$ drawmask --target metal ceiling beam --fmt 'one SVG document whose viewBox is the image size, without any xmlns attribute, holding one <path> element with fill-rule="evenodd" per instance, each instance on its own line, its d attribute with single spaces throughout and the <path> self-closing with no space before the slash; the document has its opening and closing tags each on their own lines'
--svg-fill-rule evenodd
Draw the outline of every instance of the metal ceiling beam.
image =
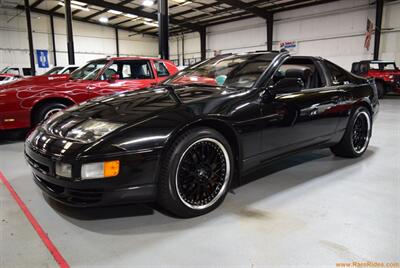
<svg viewBox="0 0 400 268">
<path fill-rule="evenodd" d="M 99 22 L 92 21 L 77 17 L 73 17 L 73 21 L 74 20 L 82 22 L 101 26 L 105 27 L 116 28 L 127 31 L 132 32 L 134 32 L 138 34 L 144 34 L 152 36 L 157 36 L 156 34 L 148 33 L 146 33 L 142 31 L 134 31 L 127 27 L 124 27 L 112 24 L 103 24 Z M 56 12 L 51 12 L 50 10 L 46 10 L 35 8 L 31 8 L 31 12 L 32 12 L 45 15 L 52 16 L 60 18 L 65 18 L 64 14 Z M 20 10 L 25 10 L 24 6 L 18 5 L 16 8 Z"/>
<path fill-rule="evenodd" d="M 34 8 L 41 4 L 41 3 L 45 1 L 43 0 L 38 0 L 31 5 L 29 6 L 32 8 Z"/>
<path fill-rule="evenodd" d="M 265 10 L 249 5 L 249 3 L 245 3 L 239 0 L 217 0 L 217 2 L 227 4 L 233 7 L 235 7 L 249 12 L 255 15 L 264 19 L 268 18 L 267 17 L 267 12 L 265 12 Z"/>
<path fill-rule="evenodd" d="M 110 9 L 118 11 L 125 13 L 136 15 L 140 17 L 152 19 L 153 20 L 157 22 L 158 18 L 157 14 L 151 13 L 141 10 L 131 8 L 117 4 L 112 3 L 101 0 L 83 0 L 80 2 L 83 2 L 92 5 L 101 7 L 106 9 Z M 171 18 L 170 19 L 170 23 L 175 24 L 188 29 L 197 31 L 201 28 L 198 25 Z"/>
</svg>

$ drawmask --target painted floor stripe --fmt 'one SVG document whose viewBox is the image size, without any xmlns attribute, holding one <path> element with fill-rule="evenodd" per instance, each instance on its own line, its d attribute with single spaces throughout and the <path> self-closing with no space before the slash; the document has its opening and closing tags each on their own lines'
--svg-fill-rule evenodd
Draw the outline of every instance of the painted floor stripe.
<svg viewBox="0 0 400 268">
<path fill-rule="evenodd" d="M 13 197 L 25 215 L 47 248 L 61 268 L 68 268 L 70 267 L 64 258 L 50 239 L 47 234 L 43 229 L 24 203 L 15 191 L 1 171 L 0 172 L 0 179 L 6 187 Z"/>
</svg>

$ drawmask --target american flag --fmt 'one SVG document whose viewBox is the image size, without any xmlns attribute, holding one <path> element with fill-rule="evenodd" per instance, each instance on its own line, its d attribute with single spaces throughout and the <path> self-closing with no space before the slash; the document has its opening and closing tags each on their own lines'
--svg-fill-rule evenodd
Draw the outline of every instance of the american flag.
<svg viewBox="0 0 400 268">
<path fill-rule="evenodd" d="M 372 36 L 372 34 L 374 30 L 374 25 L 370 19 L 368 19 L 367 22 L 366 36 L 365 39 L 364 46 L 369 52 Z"/>
</svg>

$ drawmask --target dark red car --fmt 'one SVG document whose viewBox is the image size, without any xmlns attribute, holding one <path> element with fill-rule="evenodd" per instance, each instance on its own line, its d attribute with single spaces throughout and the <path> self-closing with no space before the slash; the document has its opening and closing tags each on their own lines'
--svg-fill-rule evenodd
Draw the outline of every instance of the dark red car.
<svg viewBox="0 0 400 268">
<path fill-rule="evenodd" d="M 400 93 L 400 71 L 397 67 L 395 61 L 360 61 L 352 64 L 352 73 L 365 77 L 371 78 L 375 78 L 379 98 L 382 98 L 386 93 L 391 92 Z"/>
<path fill-rule="evenodd" d="M 55 113 L 67 107 L 87 100 L 96 97 L 111 94 L 117 92 L 129 90 L 134 90 L 154 86 L 179 71 L 171 61 L 158 59 L 137 57 L 120 57 L 118 58 L 111 58 L 94 60 L 89 62 L 69 75 L 38 76 L 9 83 L 0 87 L 0 130 L 23 128 L 28 128 L 35 125 Z"/>
</svg>

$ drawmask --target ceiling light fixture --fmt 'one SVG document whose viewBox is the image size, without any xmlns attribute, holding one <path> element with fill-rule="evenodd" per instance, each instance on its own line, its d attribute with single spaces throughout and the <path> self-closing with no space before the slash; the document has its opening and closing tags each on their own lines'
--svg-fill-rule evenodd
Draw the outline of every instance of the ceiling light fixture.
<svg viewBox="0 0 400 268">
<path fill-rule="evenodd" d="M 143 6 L 148 6 L 149 7 L 154 5 L 154 1 L 152 0 L 144 0 L 142 3 Z"/>
<path fill-rule="evenodd" d="M 99 20 L 101 23 L 107 23 L 109 21 L 107 17 L 100 17 Z"/>
<path fill-rule="evenodd" d="M 132 14 L 124 14 L 125 17 L 132 18 L 136 18 L 139 16 Z"/>
<path fill-rule="evenodd" d="M 150 22 L 145 21 L 144 24 L 147 25 L 157 27 L 159 26 L 158 23 Z"/>
<path fill-rule="evenodd" d="M 87 6 L 87 4 L 79 1 L 72 0 L 71 3 L 76 5 L 83 6 L 83 7 Z"/>
<path fill-rule="evenodd" d="M 71 4 L 71 8 L 76 9 L 78 9 L 84 11 L 90 11 L 90 9 L 89 8 L 74 4 Z M 65 3 L 63 2 L 58 2 L 58 5 L 65 6 Z"/>
<path fill-rule="evenodd" d="M 120 11 L 113 10 L 109 10 L 106 12 L 118 15 L 119 15 L 123 13 Z"/>
<path fill-rule="evenodd" d="M 149 18 L 144 18 L 144 21 L 148 22 L 152 22 L 153 20 Z"/>
</svg>

